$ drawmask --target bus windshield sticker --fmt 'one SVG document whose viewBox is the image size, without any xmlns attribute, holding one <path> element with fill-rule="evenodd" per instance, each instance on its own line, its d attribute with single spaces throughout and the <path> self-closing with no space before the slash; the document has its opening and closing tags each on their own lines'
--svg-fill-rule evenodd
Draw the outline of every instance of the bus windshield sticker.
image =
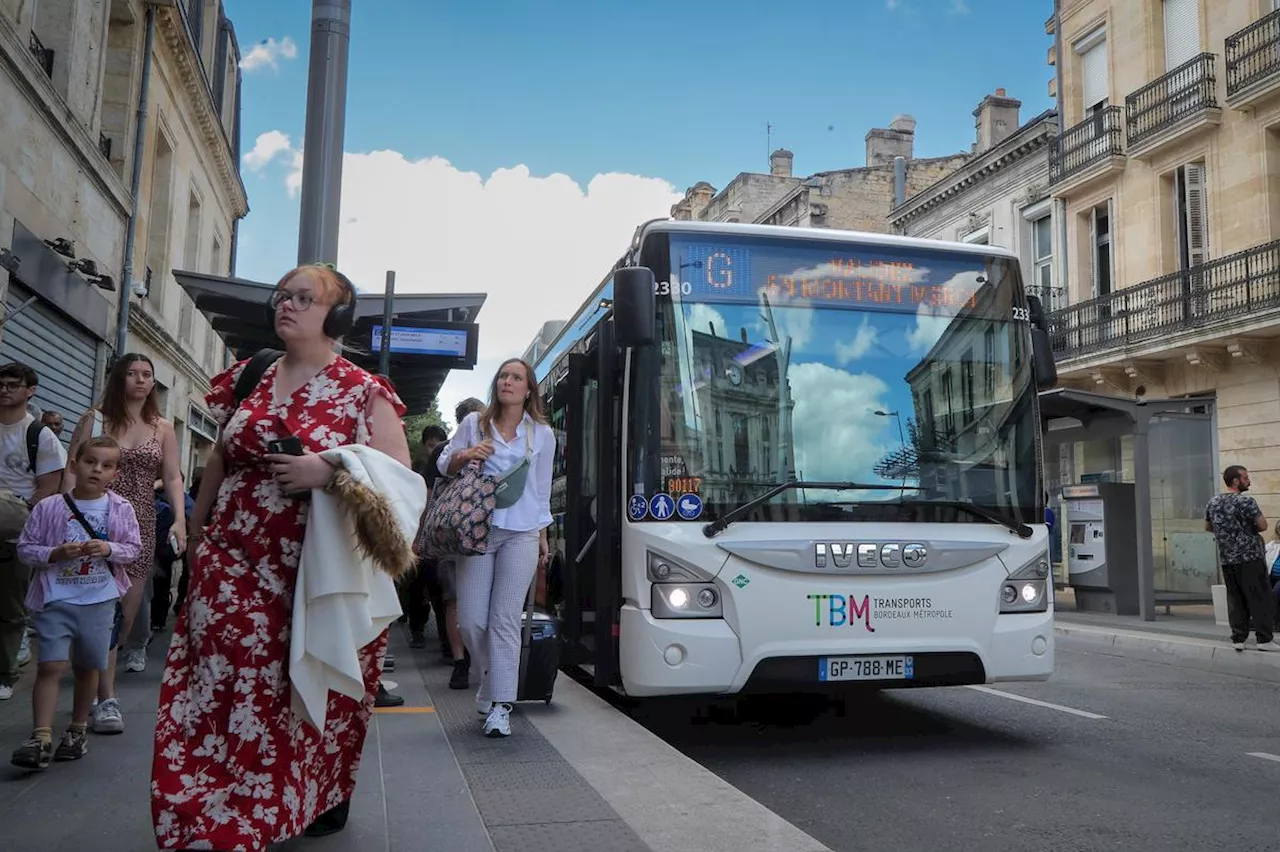
<svg viewBox="0 0 1280 852">
<path fill-rule="evenodd" d="M 632 495 L 628 501 L 628 517 L 633 521 L 639 521 L 644 520 L 648 513 L 648 502 L 643 495 Z"/>
<path fill-rule="evenodd" d="M 696 520 L 701 516 L 703 505 L 700 497 L 695 494 L 686 494 L 677 500 L 677 511 L 681 519 L 688 521 Z"/>
<path fill-rule="evenodd" d="M 674 510 L 674 502 L 669 494 L 663 493 L 657 493 L 650 499 L 648 509 L 651 516 L 658 520 L 666 520 L 671 518 Z"/>
</svg>

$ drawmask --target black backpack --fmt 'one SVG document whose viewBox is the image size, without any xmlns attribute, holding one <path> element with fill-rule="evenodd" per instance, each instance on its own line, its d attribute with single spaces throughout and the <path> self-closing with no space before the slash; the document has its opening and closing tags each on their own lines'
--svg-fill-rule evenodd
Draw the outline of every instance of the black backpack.
<svg viewBox="0 0 1280 852">
<path fill-rule="evenodd" d="M 37 420 L 33 420 L 28 426 L 26 432 L 26 441 L 29 463 L 29 470 L 34 476 L 36 471 L 36 467 L 39 448 L 39 440 L 41 432 L 47 427 Z"/>
</svg>

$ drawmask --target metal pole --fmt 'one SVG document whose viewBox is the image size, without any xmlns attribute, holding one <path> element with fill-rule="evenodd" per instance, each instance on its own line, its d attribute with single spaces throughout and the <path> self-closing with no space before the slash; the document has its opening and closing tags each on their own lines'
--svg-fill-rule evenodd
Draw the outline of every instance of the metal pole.
<svg viewBox="0 0 1280 852">
<path fill-rule="evenodd" d="M 133 287 L 133 256 L 135 251 L 143 162 L 145 152 L 149 89 L 155 33 L 156 6 L 147 2 L 145 14 L 145 32 L 143 61 L 137 108 L 131 180 L 131 212 L 127 223 L 120 291 L 119 290 L 115 354 L 119 356 L 127 351 L 129 319 Z M 162 275 L 167 274 L 167 270 L 158 270 Z"/>
<path fill-rule="evenodd" d="M 1140 409 L 1135 414 L 1133 438 L 1133 457 L 1136 510 L 1138 592 L 1139 596 L 1139 616 L 1144 621 L 1155 621 L 1154 565 L 1150 471 L 1149 430 L 1150 414 Z"/>
<path fill-rule="evenodd" d="M 337 259 L 350 32 L 351 0 L 313 0 L 305 133 L 298 248 L 298 265 L 318 262 L 337 263 Z"/>
<path fill-rule="evenodd" d="M 391 346 L 395 284 L 396 274 L 394 270 L 387 270 L 386 275 L 382 332 L 380 343 L 380 374 L 385 378 L 389 378 Z"/>
</svg>

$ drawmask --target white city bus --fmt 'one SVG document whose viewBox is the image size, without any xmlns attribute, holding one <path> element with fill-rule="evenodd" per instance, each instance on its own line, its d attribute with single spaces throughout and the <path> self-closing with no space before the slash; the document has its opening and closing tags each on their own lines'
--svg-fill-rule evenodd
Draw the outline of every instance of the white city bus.
<svg viewBox="0 0 1280 852">
<path fill-rule="evenodd" d="M 1047 552 L 1037 392 L 1056 383 L 1041 305 L 1025 295 L 1015 255 L 1002 249 L 851 232 L 656 220 L 639 227 L 629 250 L 539 360 L 536 370 L 559 439 L 552 494 L 554 559 L 538 583 L 538 601 L 560 624 L 562 666 L 584 668 L 600 686 L 639 696 L 950 685 L 1048 679 L 1053 669 L 1053 593 Z"/>
</svg>

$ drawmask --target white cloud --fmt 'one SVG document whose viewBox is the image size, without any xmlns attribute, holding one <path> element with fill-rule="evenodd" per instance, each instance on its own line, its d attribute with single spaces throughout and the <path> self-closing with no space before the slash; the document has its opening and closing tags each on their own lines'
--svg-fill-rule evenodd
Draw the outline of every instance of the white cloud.
<svg viewBox="0 0 1280 852">
<path fill-rule="evenodd" d="M 279 43 L 273 38 L 266 39 L 253 46 L 241 59 L 240 68 L 248 74 L 265 68 L 278 69 L 279 60 L 292 60 L 298 57 L 298 47 L 291 37 L 285 36 Z"/>
<path fill-rule="evenodd" d="M 877 329 L 871 325 L 869 316 L 864 316 L 855 333 L 854 339 L 848 343 L 842 342 L 836 342 L 835 351 L 837 363 L 843 367 L 851 361 L 859 359 L 864 355 L 877 343 L 878 335 Z"/>
<path fill-rule="evenodd" d="M 478 365 L 471 371 L 452 371 L 440 395 L 440 409 L 448 422 L 455 403 L 469 396 L 486 398 L 489 382 L 501 361 L 521 354 L 546 320 L 571 318 L 615 261 L 624 253 L 637 224 L 664 215 L 682 196 L 665 180 L 615 173 L 596 175 L 584 188 L 566 175 L 533 176 L 525 165 L 499 169 L 486 178 L 476 172 L 464 172 L 439 157 L 411 160 L 392 150 L 344 155 L 339 265 L 362 290 L 380 291 L 388 268 L 397 271 L 397 293 L 488 294 L 479 316 L 480 338 Z M 292 195 L 301 183 L 301 152 L 287 149 L 292 168 L 286 182 Z"/>
<path fill-rule="evenodd" d="M 243 156 L 244 165 L 254 171 L 259 171 L 282 154 L 293 153 L 290 137 L 279 130 L 272 130 L 261 134 L 257 137 L 253 148 Z"/>
<path fill-rule="evenodd" d="M 788 373 L 794 404 L 792 420 L 796 452 L 797 477 L 811 481 L 832 481 L 837 480 L 878 481 L 871 470 L 890 447 L 878 438 L 885 428 L 894 426 L 889 419 L 874 415 L 875 410 L 885 408 L 884 396 L 888 390 L 886 383 L 872 374 L 853 374 L 819 362 L 793 364 Z M 849 499 L 847 492 L 840 499 Z"/>
<path fill-rule="evenodd" d="M 951 5 L 951 12 L 954 14 L 960 15 L 969 13 L 970 9 L 965 0 L 952 0 Z"/>
<path fill-rule="evenodd" d="M 953 317 L 950 312 L 932 309 L 928 305 L 922 304 L 918 307 L 916 325 L 905 333 L 911 351 L 923 353 L 928 351 L 939 339 L 951 322 Z"/>
</svg>

